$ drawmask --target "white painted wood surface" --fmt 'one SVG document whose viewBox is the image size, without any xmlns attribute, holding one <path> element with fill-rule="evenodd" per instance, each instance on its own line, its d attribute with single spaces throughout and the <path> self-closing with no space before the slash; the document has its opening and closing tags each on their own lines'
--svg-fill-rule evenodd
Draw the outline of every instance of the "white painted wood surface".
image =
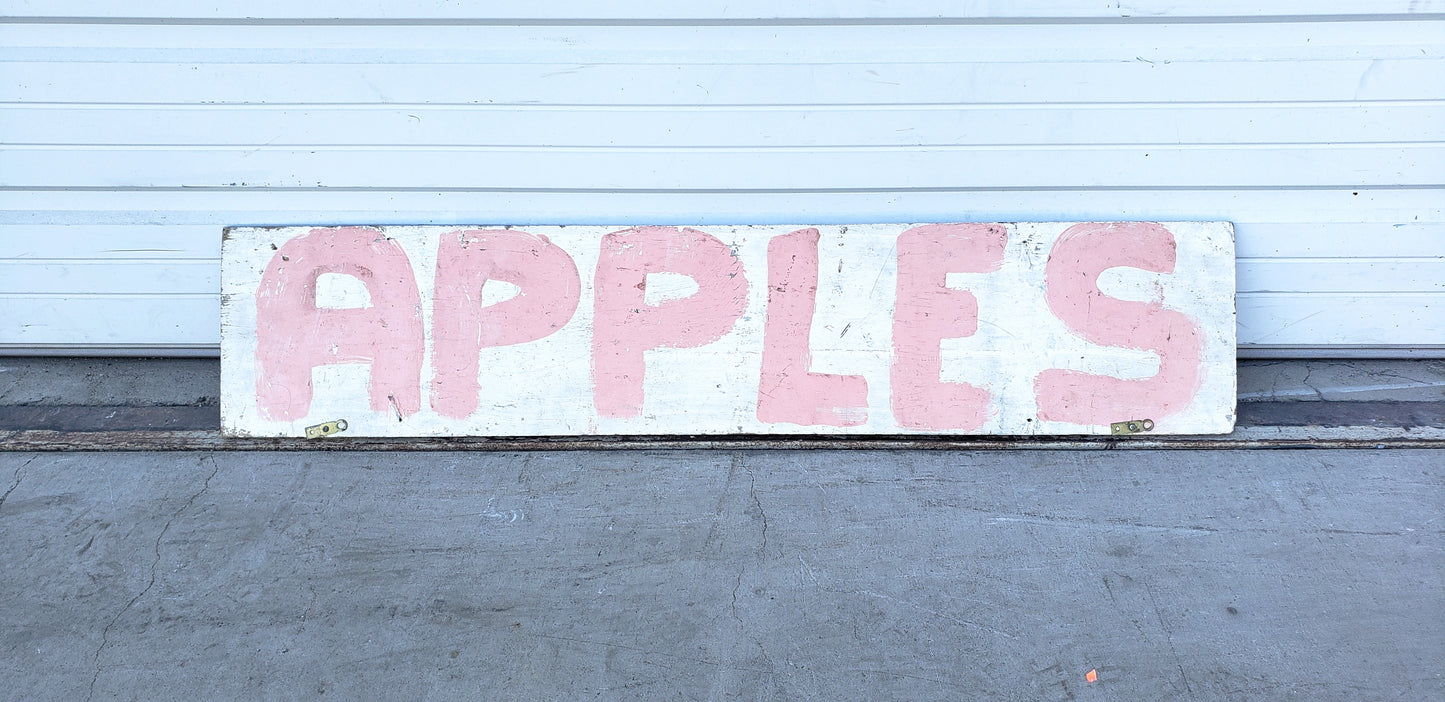
<svg viewBox="0 0 1445 702">
<path fill-rule="evenodd" d="M 1298 349 L 1445 351 L 1440 265 L 1445 252 L 1445 150 L 1445 10 L 1434 2 L 1217 2 L 821 3 L 490 3 L 484 16 L 453 2 L 167 3 L 14 0 L 0 12 L 18 21 L 0 28 L 0 350 L 164 349 L 214 352 L 218 339 L 219 230 L 228 225 L 375 223 L 770 223 L 796 221 L 1231 220 L 1238 226 L 1239 338 L 1243 355 Z"/>
<path fill-rule="evenodd" d="M 790 433 L 1108 434 L 1111 422 L 1150 418 L 1157 433 L 1224 434 L 1233 428 L 1235 388 L 1234 248 L 1228 223 L 1098 224 L 1022 223 L 1005 225 L 903 225 L 642 227 L 310 227 L 229 229 L 224 243 L 222 294 L 222 422 L 232 435 L 299 436 L 310 426 L 344 419 L 347 435 L 369 436 Z"/>
</svg>

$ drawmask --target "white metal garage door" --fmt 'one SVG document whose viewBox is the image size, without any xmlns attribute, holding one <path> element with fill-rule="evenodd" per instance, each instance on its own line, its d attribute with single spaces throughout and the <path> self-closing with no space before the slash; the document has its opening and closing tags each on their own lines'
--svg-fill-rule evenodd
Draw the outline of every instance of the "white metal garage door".
<svg viewBox="0 0 1445 702">
<path fill-rule="evenodd" d="M 1225 0 L 950 2 L 486 2 L 483 17 L 448 0 L 190 1 L 8 0 L 0 45 L 0 351 L 216 353 L 220 230 L 224 225 L 462 223 L 567 224 L 1075 220 L 1229 220 L 1237 226 L 1240 353 L 1445 353 L 1445 6 L 1431 1 Z"/>
</svg>

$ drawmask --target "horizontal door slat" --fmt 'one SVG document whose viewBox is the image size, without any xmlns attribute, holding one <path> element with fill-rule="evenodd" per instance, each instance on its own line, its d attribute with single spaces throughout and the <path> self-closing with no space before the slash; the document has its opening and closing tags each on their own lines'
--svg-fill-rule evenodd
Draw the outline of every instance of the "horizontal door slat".
<svg viewBox="0 0 1445 702">
<path fill-rule="evenodd" d="M 457 64 L 839 64 L 1045 62 L 1176 62 L 1439 58 L 1445 46 L 1445 20 L 1411 19 L 1381 22 L 1246 22 L 1223 24 L 1096 24 L 1086 26 L 1047 23 L 993 24 L 677 26 L 501 26 L 313 25 L 273 26 L 109 23 L 32 25 L 0 25 L 0 61 L 207 63 Z"/>
<path fill-rule="evenodd" d="M 153 107 L 102 105 L 51 107 L 15 105 L 0 107 L 0 133 L 7 144 L 86 145 L 320 146 L 369 145 L 411 146 L 654 147 L 728 147 L 1155 144 L 1359 143 L 1445 141 L 1445 101 L 1365 103 L 1124 105 L 900 106 L 816 108 L 592 108 L 460 106 L 346 107 L 189 106 Z"/>
<path fill-rule="evenodd" d="M 645 192 L 430 189 L 410 190 L 260 189 L 0 189 L 0 225 L 245 225 L 268 226 L 313 224 L 770 224 L 804 221 L 822 223 L 935 221 L 1231 221 L 1246 226 L 1256 222 L 1284 232 L 1291 240 L 1260 241 L 1264 249 L 1246 249 L 1250 239 L 1242 234 L 1239 255 L 1319 256 L 1356 255 L 1362 245 L 1388 256 L 1398 242 L 1400 255 L 1432 255 L 1445 214 L 1445 188 L 1291 188 L 983 189 L 951 188 L 906 191 L 818 192 L 801 186 L 775 192 Z"/>
<path fill-rule="evenodd" d="M 1170 145 L 1074 147 L 962 147 L 795 149 L 653 149 L 395 148 L 155 147 L 151 148 L 11 147 L 0 150 L 0 187 L 265 187 L 599 189 L 615 190 L 726 189 L 755 190 L 788 189 L 803 183 L 818 189 L 1037 187 L 1158 187 L 1399 185 L 1439 185 L 1445 177 L 1445 143 L 1344 145 L 1337 144 L 1179 147 Z"/>
<path fill-rule="evenodd" d="M 210 64 L 73 62 L 23 62 L 4 64 L 0 102 L 133 103 L 367 103 L 651 105 L 752 105 L 1115 102 L 1270 102 L 1286 100 L 1364 100 L 1445 99 L 1445 59 L 1362 59 L 1281 61 L 1148 62 L 1139 60 L 1100 63 L 1050 62 L 930 64 L 783 64 L 731 63 L 682 65 L 569 63 L 510 65 L 480 64 Z"/>
<path fill-rule="evenodd" d="M 186 0 L 13 0 L 5 14 L 18 17 L 143 18 L 189 17 L 215 19 L 469 19 L 638 20 L 798 18 L 1004 18 L 1175 18 L 1232 16 L 1255 17 L 1288 16 L 1358 16 L 1442 12 L 1439 0 L 1376 0 L 1366 3 L 1337 0 L 1274 0 L 1268 4 L 1243 0 L 1143 0 L 1127 3 L 1086 0 L 1013 0 L 1005 3 L 992 0 L 895 0 L 884 4 L 871 0 L 812 0 L 782 3 L 771 0 L 738 0 L 703 2 L 636 0 L 597 2 L 590 0 L 514 0 L 476 4 L 442 0 L 314 0 L 303 4 L 288 0 L 214 0 L 203 3 Z"/>
</svg>

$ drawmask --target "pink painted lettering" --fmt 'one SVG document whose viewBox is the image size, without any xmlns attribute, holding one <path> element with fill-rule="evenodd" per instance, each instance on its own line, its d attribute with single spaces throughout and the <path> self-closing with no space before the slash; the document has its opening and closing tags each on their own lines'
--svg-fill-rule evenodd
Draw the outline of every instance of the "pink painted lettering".
<svg viewBox="0 0 1445 702">
<path fill-rule="evenodd" d="M 949 272 L 980 273 L 996 271 L 1002 266 L 1007 235 L 1005 227 L 995 224 L 935 224 L 911 228 L 897 239 L 898 275 L 893 331 L 894 355 L 890 376 L 892 388 L 891 405 L 896 421 L 904 427 L 934 430 L 973 430 L 981 426 L 988 417 L 990 394 L 987 390 L 964 383 L 942 383 L 940 341 L 974 335 L 978 327 L 978 302 L 971 292 L 947 288 L 946 279 Z"/>
<path fill-rule="evenodd" d="M 748 285 L 741 263 L 720 240 L 696 229 L 669 227 L 641 227 L 611 233 L 602 238 L 594 285 L 594 327 L 592 357 L 595 407 L 601 416 L 623 418 L 639 416 L 643 407 L 644 351 L 658 347 L 691 348 L 714 342 L 730 331 L 746 306 Z M 663 271 L 690 276 L 699 289 L 688 297 L 664 301 L 654 307 L 645 303 L 646 275 Z"/>
<path fill-rule="evenodd" d="M 765 323 L 757 411 L 759 421 L 805 425 L 854 426 L 867 422 L 867 383 L 862 376 L 812 373 L 809 343 L 818 281 L 818 253 L 819 231 L 812 227 L 772 238 L 768 244 L 768 304 Z"/>
<path fill-rule="evenodd" d="M 1203 339 L 1199 325 L 1191 317 L 1153 301 L 1146 303 L 1109 298 L 1097 288 L 1098 276 L 1109 268 L 1124 266 L 1160 273 L 1173 273 L 1177 249 L 1172 233 L 1156 223 L 1092 223 L 1075 225 L 1064 232 L 1055 243 L 1046 266 L 1046 300 L 1054 315 L 1080 336 L 1098 345 L 1154 351 L 1160 358 L 1158 374 L 1146 379 L 1122 379 L 1062 369 L 1043 370 L 1034 380 L 1040 419 L 1093 426 L 1131 419 L 1157 419 L 1181 411 L 1191 402 L 1201 383 L 1201 358 Z"/>
<path fill-rule="evenodd" d="M 367 363 L 371 368 L 369 395 L 372 408 L 409 416 L 420 409 L 420 373 L 424 350 L 424 336 L 419 293 L 408 258 L 401 247 L 376 229 L 361 227 L 316 228 L 283 244 L 276 252 L 263 273 L 256 296 L 257 328 L 257 402 L 261 415 L 269 419 L 296 420 L 308 414 L 313 393 L 312 370 L 318 366 L 342 363 Z M 319 276 L 330 273 L 352 276 L 364 285 L 372 301 L 368 307 L 336 309 L 318 307 L 316 291 Z"/>
<path fill-rule="evenodd" d="M 580 299 L 580 277 L 571 256 L 546 238 L 512 230 L 467 230 L 442 234 L 438 248 L 433 315 L 433 370 L 430 404 L 440 415 L 462 419 L 478 409 L 480 388 L 479 378 L 480 350 L 486 348 L 531 342 L 552 334 L 571 320 Z M 516 285 L 520 290 L 512 298 L 484 307 L 481 292 L 489 279 Z"/>
</svg>

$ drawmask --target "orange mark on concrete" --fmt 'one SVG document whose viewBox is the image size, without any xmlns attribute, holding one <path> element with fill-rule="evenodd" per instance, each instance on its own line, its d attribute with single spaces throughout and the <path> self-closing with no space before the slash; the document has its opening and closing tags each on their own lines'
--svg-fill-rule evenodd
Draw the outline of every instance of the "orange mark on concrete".
<svg viewBox="0 0 1445 702">
<path fill-rule="evenodd" d="M 1093 683 L 1097 681 L 1098 675 L 1096 669 L 1092 669 L 1086 673 L 1084 677 L 1088 683 Z"/>
</svg>

